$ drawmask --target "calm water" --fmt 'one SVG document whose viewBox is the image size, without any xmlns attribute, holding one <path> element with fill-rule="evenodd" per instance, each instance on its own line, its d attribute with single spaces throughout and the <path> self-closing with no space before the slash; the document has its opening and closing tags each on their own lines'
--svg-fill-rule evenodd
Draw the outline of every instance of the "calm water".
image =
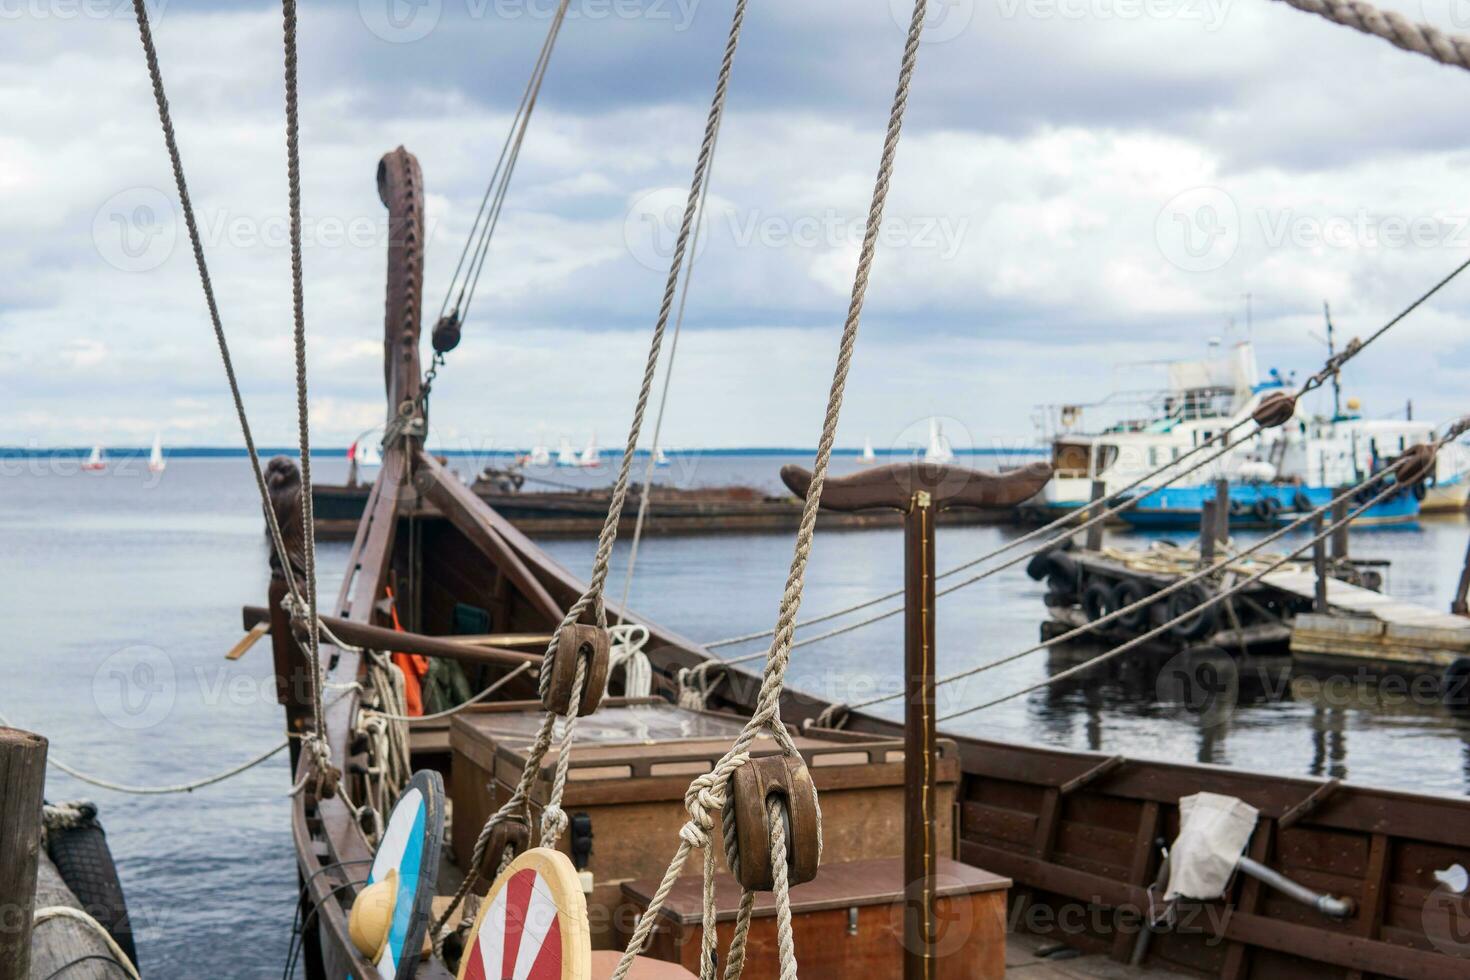
<svg viewBox="0 0 1470 980">
<path fill-rule="evenodd" d="M 244 459 L 177 460 L 158 478 L 135 461 L 108 475 L 77 474 L 69 465 L 0 460 L 0 544 L 10 572 L 0 592 L 5 628 L 0 646 L 0 711 L 13 723 L 48 735 L 54 757 L 117 781 L 144 785 L 185 781 L 242 761 L 279 740 L 283 723 L 269 686 L 269 655 L 264 644 L 234 664 L 222 656 L 241 634 L 239 606 L 264 602 L 267 557 L 253 484 Z M 1219 724 L 1204 729 L 1154 688 L 1158 664 L 1123 663 L 1056 690 L 1038 692 L 949 724 L 951 730 L 1007 739 L 1296 774 L 1318 774 L 1456 795 L 1470 792 L 1470 725 L 1395 689 L 1357 690 L 1351 678 L 1275 678 Z M 236 779 L 186 796 L 138 797 L 91 788 L 52 770 L 48 797 L 98 801 L 139 930 L 141 963 L 149 976 L 275 977 L 284 964 L 295 897 L 285 792 L 289 782 L 284 755 Z M 772 625 L 792 546 L 785 535 L 646 540 L 631 599 L 636 609 L 690 637 L 707 641 Z M 939 601 L 940 671 L 956 670 L 1028 646 L 1036 641 L 1043 589 L 1016 570 Z M 804 611 L 810 616 L 900 586 L 901 533 L 896 530 L 819 535 L 808 578 Z M 789 680 L 814 693 L 851 700 L 892 689 L 902 657 L 900 617 L 796 653 Z M 1388 591 L 1436 606 L 1447 604 L 1466 545 L 1466 525 L 1455 520 L 1353 535 L 1355 554 L 1393 558 Z M 659 477 L 684 483 L 760 482 L 770 487 L 783 456 L 679 459 Z M 1073 660 L 1039 653 L 944 693 L 946 711 L 1028 685 Z M 1017 532 L 998 528 L 942 528 L 937 552 L 940 569 L 987 550 Z M 584 575 L 593 543 L 567 540 L 546 546 L 555 559 Z M 335 594 L 347 545 L 321 547 L 322 593 Z M 322 481 L 342 477 L 336 460 L 316 464 Z M 620 594 L 623 574 L 615 567 L 610 591 Z"/>
</svg>

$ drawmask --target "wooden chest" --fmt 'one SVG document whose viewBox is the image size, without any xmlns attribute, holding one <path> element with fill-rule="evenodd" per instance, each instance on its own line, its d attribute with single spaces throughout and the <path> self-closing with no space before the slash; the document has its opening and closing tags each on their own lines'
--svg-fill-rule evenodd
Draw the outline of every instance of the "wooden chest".
<svg viewBox="0 0 1470 980">
<path fill-rule="evenodd" d="M 793 936 L 801 975 L 875 980 L 903 975 L 902 859 L 890 858 L 823 864 L 816 879 L 791 889 Z M 940 929 L 936 944 L 936 980 L 1001 980 L 1005 972 L 1006 902 L 1010 880 L 943 858 L 937 864 L 936 921 Z M 646 953 L 650 956 L 678 964 L 695 973 L 699 968 L 703 892 L 699 878 L 686 878 L 676 883 L 661 911 Z M 774 898 L 769 893 L 757 896 L 747 948 L 746 977 L 779 976 Z M 719 948 L 722 959 L 728 948 L 741 893 L 737 883 L 726 873 L 716 878 Z M 649 878 L 623 884 L 623 893 L 639 910 L 645 909 L 660 880 Z"/>
<path fill-rule="evenodd" d="M 593 843 L 585 871 L 592 873 L 589 912 L 595 948 L 612 948 L 638 912 L 624 900 L 620 885 L 629 880 L 661 876 L 678 844 L 678 831 L 688 817 L 682 801 L 690 779 L 711 769 L 743 726 L 743 719 L 730 715 L 686 710 L 657 699 L 610 699 L 593 715 L 579 721 L 563 806 L 569 816 L 590 818 Z M 838 740 L 797 735 L 795 741 L 813 774 L 824 817 L 824 864 L 903 855 L 903 748 L 901 739 L 845 734 Z M 468 710 L 455 717 L 450 728 L 452 821 L 451 846 L 457 861 L 464 867 L 485 819 L 511 794 L 541 719 L 539 705 L 518 702 Z M 938 771 L 938 835 L 943 856 L 953 856 L 953 809 L 959 770 L 956 743 L 941 738 Z M 544 758 L 532 790 L 532 815 L 539 825 L 540 806 L 548 797 L 557 758 L 555 747 Z M 774 741 L 767 736 L 753 744 L 754 755 L 778 754 Z M 688 864 L 685 874 L 698 873 L 699 860 Z M 569 833 L 559 845 L 572 855 Z"/>
</svg>

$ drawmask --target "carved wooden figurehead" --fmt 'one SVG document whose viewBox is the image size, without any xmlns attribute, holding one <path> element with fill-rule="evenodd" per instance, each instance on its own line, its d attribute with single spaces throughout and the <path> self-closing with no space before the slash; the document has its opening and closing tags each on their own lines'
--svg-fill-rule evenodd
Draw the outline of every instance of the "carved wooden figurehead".
<svg viewBox="0 0 1470 980">
<path fill-rule="evenodd" d="M 377 185 L 380 198 L 389 211 L 389 229 L 385 318 L 385 378 L 388 418 L 390 422 L 398 416 L 401 404 L 418 398 L 421 380 L 419 348 L 423 282 L 424 246 L 424 198 L 421 170 L 416 157 L 401 146 L 381 157 L 377 174 Z"/>
<path fill-rule="evenodd" d="M 270 504 L 280 528 L 285 549 L 292 567 L 293 574 L 299 578 L 304 577 L 304 534 L 302 524 L 302 484 L 300 471 L 296 462 L 286 457 L 278 456 L 270 460 L 265 469 L 265 480 L 270 499 Z M 270 555 L 270 565 L 273 579 L 284 580 L 284 573 L 273 548 Z"/>
<path fill-rule="evenodd" d="M 855 511 L 877 509 L 908 511 L 916 492 L 928 492 L 935 511 L 956 507 L 995 509 L 1014 507 L 1038 493 L 1052 477 L 1052 468 L 1049 463 L 1039 462 L 998 473 L 988 473 L 951 466 L 915 461 L 885 465 L 825 480 L 820 506 L 833 511 Z M 805 499 L 813 476 L 806 468 L 789 464 L 779 471 L 783 481 L 794 494 Z"/>
</svg>

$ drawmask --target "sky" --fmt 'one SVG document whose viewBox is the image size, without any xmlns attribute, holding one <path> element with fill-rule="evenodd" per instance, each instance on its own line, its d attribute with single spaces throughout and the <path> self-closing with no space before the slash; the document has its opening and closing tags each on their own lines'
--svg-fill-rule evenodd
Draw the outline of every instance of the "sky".
<svg viewBox="0 0 1470 980">
<path fill-rule="evenodd" d="M 1202 356 L 1210 343 L 1255 342 L 1262 366 L 1307 374 L 1321 361 L 1324 300 L 1342 337 L 1367 334 L 1470 255 L 1470 76 L 1270 0 L 934 0 L 926 25 L 838 441 L 900 446 L 935 415 L 957 448 L 1034 443 L 1037 404 L 1085 401 L 1162 382 L 1157 361 Z M 0 0 L 0 446 L 139 445 L 239 445 L 239 436 L 178 208 L 130 3 L 119 0 Z M 731 0 L 572 0 L 470 316 L 434 388 L 431 444 L 465 450 L 624 438 L 731 13 Z M 735 63 L 661 441 L 671 447 L 815 446 L 911 7 L 905 0 L 751 3 Z M 425 335 L 432 324 L 554 9 L 554 0 L 306 0 L 300 12 L 301 139 L 312 432 L 318 444 L 342 445 L 383 420 L 382 332 L 386 221 L 373 179 L 380 155 L 401 144 L 419 156 L 428 194 Z M 164 77 L 219 303 L 259 442 L 277 446 L 295 440 L 280 9 L 268 3 L 164 0 L 150 5 Z M 1470 412 L 1470 274 L 1410 316 L 1345 372 L 1344 385 L 1371 417 L 1404 411 L 1439 420 Z M 1470 31 L 1470 0 L 1398 0 L 1389 7 L 1449 31 Z"/>
</svg>

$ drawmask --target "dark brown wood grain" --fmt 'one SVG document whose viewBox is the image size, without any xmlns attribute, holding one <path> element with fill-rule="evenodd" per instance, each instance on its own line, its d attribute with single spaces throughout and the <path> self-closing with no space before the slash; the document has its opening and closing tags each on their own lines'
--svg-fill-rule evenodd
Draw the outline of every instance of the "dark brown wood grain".
<svg viewBox="0 0 1470 980">
<path fill-rule="evenodd" d="M 1050 463 L 1039 462 L 999 473 L 987 473 L 962 468 L 915 461 L 879 466 L 838 477 L 828 477 L 823 485 L 821 505 L 825 509 L 842 512 L 875 509 L 907 510 L 915 493 L 922 491 L 930 494 L 936 512 L 955 507 L 988 509 L 1014 507 L 1038 493 L 1051 478 L 1052 470 Z M 782 481 L 796 496 L 805 498 L 811 484 L 812 472 L 802 467 L 789 463 L 780 470 Z"/>
<path fill-rule="evenodd" d="M 0 728 L 0 980 L 27 980 L 31 955 L 31 932 L 38 859 L 41 843 L 41 808 L 44 789 L 47 742 L 43 736 L 16 729 Z"/>
</svg>

